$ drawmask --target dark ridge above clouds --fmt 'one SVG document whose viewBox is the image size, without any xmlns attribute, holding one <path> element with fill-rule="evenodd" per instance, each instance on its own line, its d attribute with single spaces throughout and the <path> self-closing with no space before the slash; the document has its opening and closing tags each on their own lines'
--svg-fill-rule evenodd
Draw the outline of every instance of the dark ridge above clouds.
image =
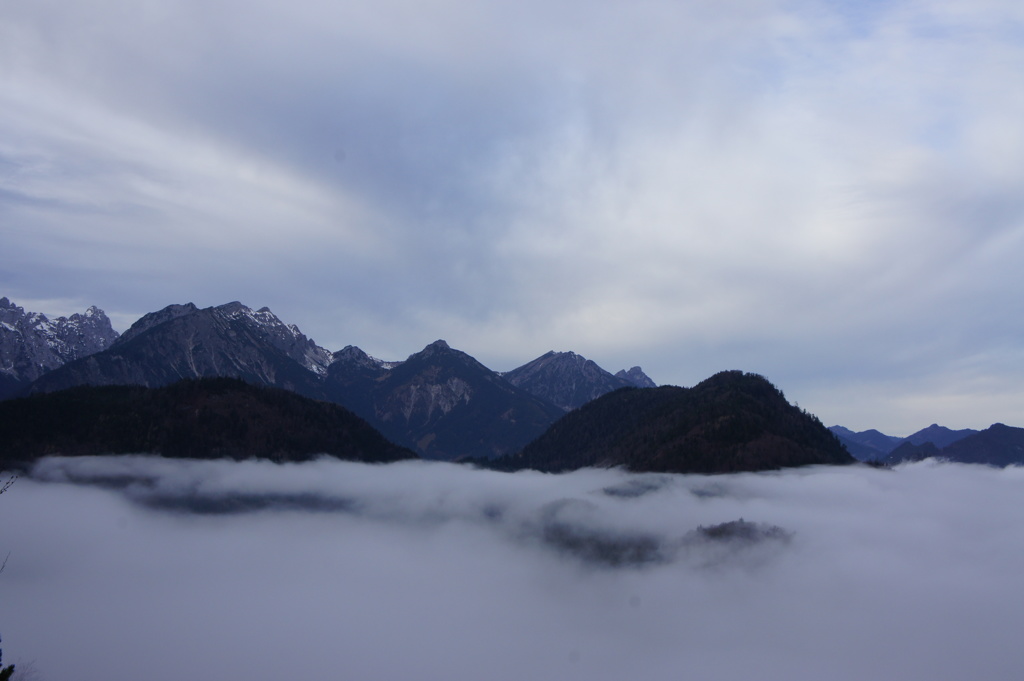
<svg viewBox="0 0 1024 681">
<path fill-rule="evenodd" d="M 901 460 L 904 454 L 892 455 L 899 449 L 904 449 L 906 453 L 915 452 L 915 448 L 929 444 L 937 450 L 978 432 L 972 429 L 953 430 L 936 424 L 926 427 L 905 438 L 890 436 L 873 429 L 859 432 L 855 432 L 838 425 L 829 428 L 856 458 L 862 461 L 891 460 Z"/>
<path fill-rule="evenodd" d="M 599 398 L 558 420 L 546 433 L 517 454 L 502 459 L 494 464 L 503 469 L 532 469 L 555 472 L 590 466 L 622 466 L 633 472 L 717 473 L 819 464 L 846 464 L 854 461 L 832 433 L 813 416 L 788 403 L 782 393 L 763 377 L 736 371 L 721 372 L 690 389 L 670 386 L 650 389 L 625 388 Z"/>
<path fill-rule="evenodd" d="M 882 460 L 889 465 L 922 460 L 928 458 L 939 458 L 954 462 L 997 466 L 1024 465 L 1024 428 L 1011 427 L 1001 423 L 997 423 L 984 430 L 960 437 L 945 446 L 940 446 L 930 440 L 916 443 L 909 438 Z"/>
<path fill-rule="evenodd" d="M 0 402 L 0 440 L 3 444 L 2 465 L 18 465 L 45 455 L 78 456 L 104 454 L 150 453 L 179 458 L 263 458 L 278 461 L 306 460 L 321 455 L 356 461 L 385 462 L 416 457 L 413 453 L 386 440 L 366 422 L 339 405 L 312 400 L 285 390 L 251 385 L 234 378 L 209 378 L 183 381 L 160 389 L 137 386 L 81 386 L 57 392 Z"/>
</svg>

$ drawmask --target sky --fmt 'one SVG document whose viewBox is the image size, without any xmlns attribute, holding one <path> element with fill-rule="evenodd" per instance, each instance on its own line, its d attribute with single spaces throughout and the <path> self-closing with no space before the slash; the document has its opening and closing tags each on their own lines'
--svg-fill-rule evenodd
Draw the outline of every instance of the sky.
<svg viewBox="0 0 1024 681">
<path fill-rule="evenodd" d="M 760 372 L 827 424 L 904 436 L 935 422 L 953 428 L 1023 425 L 1024 399 L 1024 268 L 1024 6 L 1015 0 L 649 0 L 638 2 L 408 0 L 350 1 L 181 0 L 113 1 L 35 0 L 0 4 L 0 293 L 29 310 L 64 316 L 96 304 L 122 332 L 141 315 L 173 303 L 264 305 L 331 351 L 353 344 L 382 359 L 401 360 L 441 337 L 498 372 L 515 368 L 550 350 L 578 352 L 612 372 L 639 364 L 657 383 L 689 386 L 726 368 Z"/>
<path fill-rule="evenodd" d="M 617 470 L 583 470 L 563 475 L 505 474 L 434 462 L 370 465 L 329 461 L 285 465 L 113 457 L 45 460 L 0 496 L 0 547 L 9 557 L 0 581 L 0 625 L 5 663 L 25 668 L 26 678 L 123 680 L 324 678 L 549 680 L 760 679 L 767 681 L 970 678 L 1016 681 L 1024 671 L 1018 643 L 1024 619 L 1022 469 L 923 462 L 885 471 L 855 465 L 724 476 L 633 475 Z M 694 539 L 696 530 L 741 520 L 758 528 L 759 541 Z M 659 551 L 612 564 L 586 548 L 645 542 Z"/>
</svg>

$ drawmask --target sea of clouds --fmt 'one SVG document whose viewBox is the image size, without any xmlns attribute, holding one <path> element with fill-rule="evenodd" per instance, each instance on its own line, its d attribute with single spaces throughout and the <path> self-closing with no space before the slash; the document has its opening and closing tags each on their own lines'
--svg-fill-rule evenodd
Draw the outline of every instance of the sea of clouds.
<svg viewBox="0 0 1024 681">
<path fill-rule="evenodd" d="M 925 462 L 887 471 L 863 467 L 817 467 L 783 472 L 718 476 L 638 475 L 616 470 L 584 470 L 568 474 L 498 473 L 450 464 L 421 462 L 369 465 L 323 460 L 300 464 L 179 461 L 135 456 L 44 460 L 0 497 L 0 557 L 10 554 L 0 580 L 0 621 L 5 663 L 19 663 L 44 680 L 403 679 L 436 680 L 807 679 L 1021 679 L 1024 669 L 1018 638 L 1024 627 L 1024 470 Z"/>
</svg>

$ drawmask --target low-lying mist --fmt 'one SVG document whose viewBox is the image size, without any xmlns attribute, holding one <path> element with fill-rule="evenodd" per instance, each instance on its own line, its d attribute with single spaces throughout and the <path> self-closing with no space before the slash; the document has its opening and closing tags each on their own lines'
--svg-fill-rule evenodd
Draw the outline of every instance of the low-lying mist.
<svg viewBox="0 0 1024 681">
<path fill-rule="evenodd" d="M 1024 470 L 923 462 L 888 471 L 861 467 L 811 468 L 775 473 L 720 476 L 637 475 L 615 470 L 584 470 L 569 474 L 498 473 L 439 463 L 357 464 L 325 460 L 296 464 L 179 461 L 148 457 L 45 459 L 0 497 L 0 557 L 11 553 L 0 579 L 0 621 L 5 663 L 33 663 L 37 678 L 48 680 L 401 679 L 439 680 L 804 679 L 1018 679 L 1024 676 L 1018 633 L 1024 629 Z"/>
</svg>

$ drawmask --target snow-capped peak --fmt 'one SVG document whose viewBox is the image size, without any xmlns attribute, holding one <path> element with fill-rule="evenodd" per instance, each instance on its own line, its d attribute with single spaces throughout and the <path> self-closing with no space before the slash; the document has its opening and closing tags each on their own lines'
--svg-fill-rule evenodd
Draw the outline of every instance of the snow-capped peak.
<svg viewBox="0 0 1024 681">
<path fill-rule="evenodd" d="M 284 324 L 268 307 L 263 307 L 255 311 L 239 302 L 235 301 L 215 308 L 231 320 L 243 320 L 266 333 L 271 344 L 278 348 L 310 370 L 319 375 L 325 375 L 331 360 L 331 352 L 317 345 L 303 334 L 295 324 Z"/>
<path fill-rule="evenodd" d="M 68 362 L 104 350 L 119 336 L 112 328 L 109 320 L 103 311 L 92 305 L 85 313 L 51 319 L 39 312 L 27 312 L 5 297 L 0 300 L 0 321 L 4 322 L 0 328 L 0 370 L 20 381 L 31 381 L 43 374 Z"/>
</svg>

